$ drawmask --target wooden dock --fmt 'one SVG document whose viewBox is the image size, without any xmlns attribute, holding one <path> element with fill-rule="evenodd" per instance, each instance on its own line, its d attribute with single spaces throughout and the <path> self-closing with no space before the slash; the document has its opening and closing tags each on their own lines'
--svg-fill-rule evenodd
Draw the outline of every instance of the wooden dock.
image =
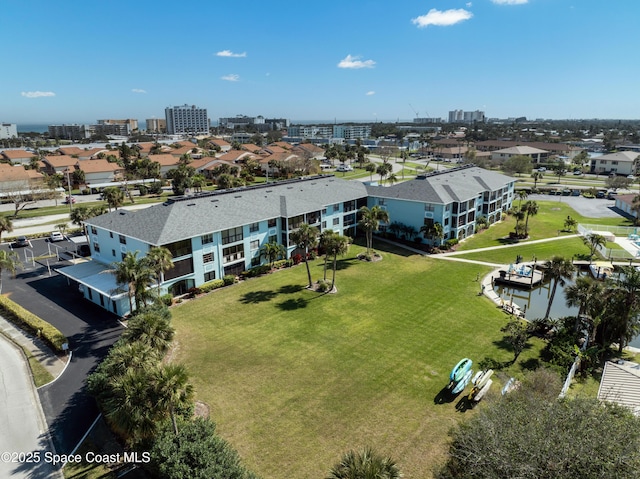
<svg viewBox="0 0 640 479">
<path fill-rule="evenodd" d="M 543 281 L 543 273 L 536 269 L 532 269 L 531 273 L 527 275 L 523 275 L 516 273 L 512 273 L 507 270 L 499 270 L 499 276 L 494 278 L 494 282 L 499 284 L 510 285 L 519 288 L 527 288 L 531 289 L 539 284 Z"/>
</svg>

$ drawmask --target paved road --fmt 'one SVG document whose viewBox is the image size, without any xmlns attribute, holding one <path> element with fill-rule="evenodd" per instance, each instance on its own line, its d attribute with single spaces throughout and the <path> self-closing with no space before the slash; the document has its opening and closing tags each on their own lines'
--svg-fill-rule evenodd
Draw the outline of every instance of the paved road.
<svg viewBox="0 0 640 479">
<path fill-rule="evenodd" d="M 54 453 L 47 432 L 47 428 L 38 397 L 35 392 L 29 371 L 22 353 L 12 342 L 0 335 L 0 405 L 0 474 L 1 478 L 45 478 L 62 477 L 50 463 L 44 460 L 45 452 Z"/>
<path fill-rule="evenodd" d="M 73 358 L 63 375 L 55 382 L 39 389 L 39 395 L 57 453 L 67 454 L 71 452 L 96 417 L 98 412 L 94 401 L 85 391 L 85 378 L 106 354 L 111 346 L 120 336 L 121 326 L 117 321 L 117 317 L 81 297 L 76 287 L 68 285 L 66 278 L 53 272 L 50 277 L 46 266 L 36 262 L 36 266 L 28 265 L 24 271 L 19 272 L 15 279 L 5 278 L 3 286 L 3 293 L 9 293 L 12 300 L 54 325 L 69 339 L 70 347 L 73 351 Z M 27 249 L 37 256 L 48 249 L 45 240 L 32 240 L 33 248 L 24 248 L 20 250 L 21 257 Z M 51 268 L 69 265 L 65 261 L 58 263 L 54 259 Z"/>
</svg>

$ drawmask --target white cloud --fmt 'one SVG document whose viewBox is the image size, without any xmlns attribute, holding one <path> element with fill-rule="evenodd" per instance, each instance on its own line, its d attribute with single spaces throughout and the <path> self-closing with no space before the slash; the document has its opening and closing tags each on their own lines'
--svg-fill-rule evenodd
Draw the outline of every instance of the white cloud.
<svg viewBox="0 0 640 479">
<path fill-rule="evenodd" d="M 464 5 L 468 8 L 471 8 L 472 6 L 472 2 L 469 2 Z"/>
<path fill-rule="evenodd" d="M 143 89 L 133 88 L 135 89 L 130 90 L 135 93 L 146 94 L 147 92 L 147 91 Z"/>
<path fill-rule="evenodd" d="M 368 60 L 362 61 L 358 59 L 361 57 L 354 57 L 349 54 L 336 65 L 340 68 L 355 69 L 368 68 L 372 68 L 375 66 L 376 62 L 372 60 Z"/>
<path fill-rule="evenodd" d="M 439 26 L 450 26 L 469 19 L 473 17 L 472 13 L 463 9 L 451 9 L 443 11 L 432 9 L 425 15 L 423 15 L 416 18 L 412 19 L 412 23 L 416 24 L 420 29 L 430 25 Z"/>
<path fill-rule="evenodd" d="M 224 50 L 216 53 L 216 56 L 224 57 L 243 58 L 247 56 L 246 52 L 240 53 L 233 53 L 232 51 L 228 50 Z"/>
<path fill-rule="evenodd" d="M 21 96 L 29 98 L 50 97 L 56 96 L 54 92 L 34 91 L 26 92 L 22 91 L 24 92 L 21 92 Z"/>
<path fill-rule="evenodd" d="M 375 91 L 369 91 L 365 94 L 368 96 L 370 96 L 375 95 Z"/>
<path fill-rule="evenodd" d="M 235 82 L 239 81 L 240 78 L 239 75 L 235 74 L 227 74 L 229 75 L 222 76 L 221 79 L 226 81 Z"/>
<path fill-rule="evenodd" d="M 529 0 L 491 0 L 493 4 L 504 5 L 516 5 L 527 4 Z"/>
</svg>

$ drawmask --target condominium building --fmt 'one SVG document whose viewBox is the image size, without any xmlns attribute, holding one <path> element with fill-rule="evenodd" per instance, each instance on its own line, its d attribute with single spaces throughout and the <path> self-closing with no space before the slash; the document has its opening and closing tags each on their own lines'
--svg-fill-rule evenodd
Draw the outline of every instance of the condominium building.
<svg viewBox="0 0 640 479">
<path fill-rule="evenodd" d="M 64 124 L 60 125 L 48 125 L 48 133 L 51 138 L 65 139 L 70 140 L 78 140 L 90 138 L 93 129 L 88 125 L 71 124 L 71 125 Z"/>
<path fill-rule="evenodd" d="M 165 110 L 166 128 L 168 134 L 191 134 L 195 135 L 200 134 L 208 134 L 210 124 L 206 109 L 197 107 L 193 105 L 190 106 L 186 104 L 185 105 L 173 107 L 167 107 Z"/>
<path fill-rule="evenodd" d="M 166 133 L 167 129 L 167 124 L 165 119 L 151 118 L 153 119 L 146 119 L 146 131 L 149 133 Z"/>
<path fill-rule="evenodd" d="M 17 138 L 18 135 L 17 130 L 17 125 L 8 123 L 0 123 L 0 139 L 6 139 Z"/>
<path fill-rule="evenodd" d="M 473 111 L 454 110 L 449 112 L 449 123 L 474 123 L 476 122 L 481 123 L 485 122 L 485 113 L 479 110 Z"/>
</svg>

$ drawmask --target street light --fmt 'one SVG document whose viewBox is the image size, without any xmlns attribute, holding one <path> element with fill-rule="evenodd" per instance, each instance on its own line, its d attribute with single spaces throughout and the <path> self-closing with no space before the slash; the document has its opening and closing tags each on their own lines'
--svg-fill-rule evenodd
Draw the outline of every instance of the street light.
<svg viewBox="0 0 640 479">
<path fill-rule="evenodd" d="M 68 196 L 67 198 L 69 206 L 70 214 L 71 216 L 72 210 L 72 199 L 71 190 L 70 173 L 70 169 L 67 167 L 65 171 L 66 172 L 67 180 L 68 192 Z"/>
</svg>

